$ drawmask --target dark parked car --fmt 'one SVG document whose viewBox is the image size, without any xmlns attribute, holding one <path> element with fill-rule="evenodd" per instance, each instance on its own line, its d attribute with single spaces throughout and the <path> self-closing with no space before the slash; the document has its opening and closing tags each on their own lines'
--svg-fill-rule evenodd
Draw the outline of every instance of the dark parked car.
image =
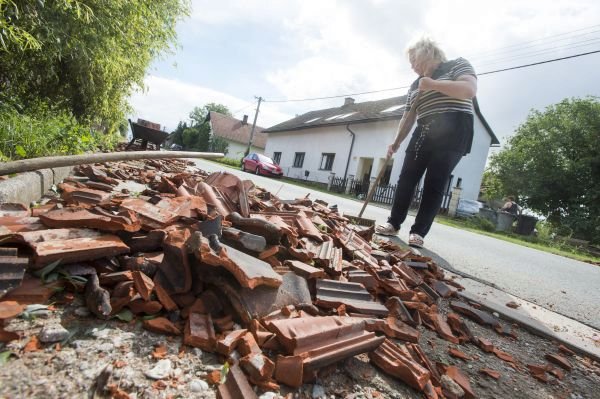
<svg viewBox="0 0 600 399">
<path fill-rule="evenodd" d="M 243 171 L 253 172 L 258 175 L 263 175 L 281 177 L 283 173 L 281 168 L 271 159 L 261 154 L 251 153 L 243 158 L 241 167 Z"/>
</svg>

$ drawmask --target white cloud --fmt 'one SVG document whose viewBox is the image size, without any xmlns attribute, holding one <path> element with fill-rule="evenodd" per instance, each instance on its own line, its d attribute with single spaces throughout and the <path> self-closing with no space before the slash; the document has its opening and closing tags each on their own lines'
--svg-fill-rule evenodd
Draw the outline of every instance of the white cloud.
<svg viewBox="0 0 600 399">
<path fill-rule="evenodd" d="M 194 107 L 213 102 L 225 105 L 233 112 L 239 109 L 243 109 L 234 116 L 241 120 L 243 114 L 249 114 L 249 121 L 253 120 L 255 107 L 246 101 L 216 90 L 167 78 L 151 75 L 145 79 L 146 91 L 135 93 L 130 99 L 134 112 L 133 116 L 159 123 L 169 131 L 174 129 L 180 121 L 187 121 L 189 113 Z M 268 127 L 274 124 L 290 118 L 292 116 L 280 112 L 275 109 L 261 107 L 261 111 L 258 119 L 257 124 L 264 127 Z"/>
</svg>

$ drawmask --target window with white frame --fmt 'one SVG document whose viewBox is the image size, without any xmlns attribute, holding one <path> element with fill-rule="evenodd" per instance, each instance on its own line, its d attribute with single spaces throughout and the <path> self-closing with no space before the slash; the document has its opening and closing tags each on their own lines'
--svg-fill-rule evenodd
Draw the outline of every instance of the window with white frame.
<svg viewBox="0 0 600 399">
<path fill-rule="evenodd" d="M 280 164 L 282 152 L 274 152 L 273 155 L 273 160 L 275 164 Z"/>
<path fill-rule="evenodd" d="M 305 152 L 296 152 L 294 158 L 294 160 L 293 167 L 298 168 L 302 168 L 303 166 L 304 158 L 305 156 Z"/>
<path fill-rule="evenodd" d="M 335 153 L 322 153 L 322 155 L 319 169 L 328 171 L 332 170 L 332 168 L 335 156 Z"/>
</svg>

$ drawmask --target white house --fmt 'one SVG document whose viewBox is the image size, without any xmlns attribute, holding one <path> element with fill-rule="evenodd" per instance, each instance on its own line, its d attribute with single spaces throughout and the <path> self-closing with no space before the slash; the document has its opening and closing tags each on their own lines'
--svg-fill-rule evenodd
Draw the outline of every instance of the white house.
<svg viewBox="0 0 600 399">
<path fill-rule="evenodd" d="M 217 136 L 228 142 L 228 150 L 226 154 L 226 158 L 239 159 L 243 158 L 244 154 L 248 147 L 252 129 L 252 125 L 248 124 L 248 116 L 244 115 L 243 121 L 235 118 L 212 111 L 207 116 L 206 120 L 208 121 L 211 129 L 211 135 Z M 250 152 L 264 153 L 267 135 L 263 133 L 264 128 L 255 125 Z"/>
<path fill-rule="evenodd" d="M 368 180 L 375 177 L 384 165 L 387 146 L 393 142 L 404 109 L 405 95 L 376 101 L 357 103 L 351 98 L 347 98 L 341 107 L 318 110 L 309 112 L 264 130 L 268 135 L 265 151 L 265 155 L 272 157 L 282 168 L 286 176 L 321 182 L 327 182 L 332 173 L 337 177 L 353 177 L 360 180 Z M 484 169 L 490 146 L 499 145 L 499 141 L 483 117 L 475 99 L 474 104 L 475 118 L 474 137 L 471 152 L 460 161 L 453 173 L 449 187 L 462 187 L 461 198 L 477 200 Z M 382 184 L 395 184 L 399 175 L 409 138 L 407 138 L 399 149 L 382 180 Z"/>
</svg>

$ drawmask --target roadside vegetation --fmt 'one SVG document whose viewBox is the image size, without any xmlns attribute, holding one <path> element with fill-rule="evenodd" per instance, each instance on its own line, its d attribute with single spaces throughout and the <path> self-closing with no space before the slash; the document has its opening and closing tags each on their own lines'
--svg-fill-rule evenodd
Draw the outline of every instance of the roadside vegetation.
<svg viewBox="0 0 600 399">
<path fill-rule="evenodd" d="M 130 111 L 127 100 L 134 90 L 143 89 L 146 72 L 152 61 L 174 48 L 176 41 L 175 27 L 178 20 L 187 15 L 190 9 L 188 0 L 85 0 L 32 1 L 28 0 L 0 0 L 0 144 L 0 159 L 5 160 L 74 153 L 111 148 L 126 134 L 126 116 Z"/>
<path fill-rule="evenodd" d="M 222 138 L 211 134 L 211 128 L 207 118 L 211 111 L 232 117 L 232 115 L 227 106 L 221 104 L 209 103 L 201 107 L 196 107 L 190 112 L 188 121 L 180 121 L 177 127 L 172 133 L 166 146 L 169 147 L 174 144 L 187 151 L 214 152 L 220 152 L 228 155 L 228 142 Z"/>
</svg>

